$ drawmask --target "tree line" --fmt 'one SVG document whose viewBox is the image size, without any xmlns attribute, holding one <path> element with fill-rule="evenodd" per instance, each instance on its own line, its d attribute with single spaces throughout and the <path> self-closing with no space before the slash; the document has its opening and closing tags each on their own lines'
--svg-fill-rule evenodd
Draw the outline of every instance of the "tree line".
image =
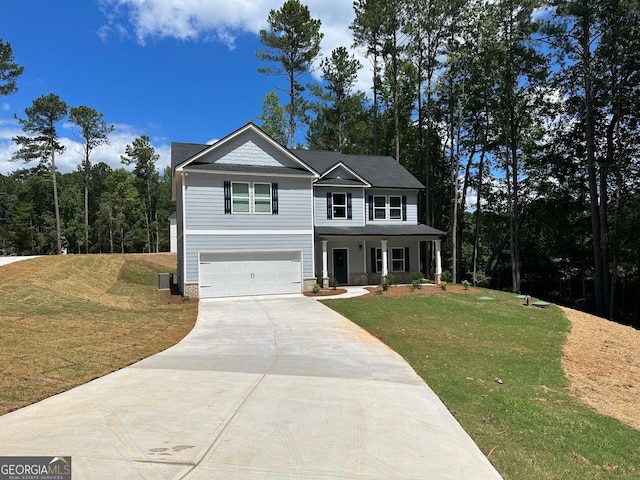
<svg viewBox="0 0 640 480">
<path fill-rule="evenodd" d="M 637 238 L 640 197 L 638 173 L 640 103 L 640 6 L 636 0 L 354 0 L 353 45 L 340 46 L 319 62 L 322 26 L 298 0 L 287 0 L 280 9 L 269 12 L 268 27 L 259 34 L 264 49 L 257 56 L 267 64 L 258 71 L 281 78 L 265 99 L 260 119 L 263 128 L 281 143 L 293 146 L 296 129 L 305 131 L 307 147 L 351 153 L 385 154 L 396 158 L 427 187 L 420 201 L 421 221 L 448 232 L 444 253 L 450 279 L 531 294 L 640 327 L 640 245 Z M 362 65 L 351 52 L 354 47 L 365 53 L 371 75 L 370 96 L 356 90 L 357 73 Z M 303 85 L 314 64 L 318 64 L 324 80 Z"/>
<path fill-rule="evenodd" d="M 638 173 L 640 10 L 637 0 L 354 0 L 353 45 L 342 45 L 320 60 L 322 25 L 299 0 L 286 0 L 279 9 L 270 10 L 266 29 L 260 32 L 259 71 L 274 78 L 275 90 L 265 96 L 259 121 L 264 130 L 285 146 L 296 147 L 296 133 L 304 132 L 306 148 L 393 156 L 427 187 L 420 198 L 420 221 L 449 232 L 442 251 L 449 280 L 526 293 L 640 327 L 640 246 L 636 236 L 640 202 Z M 85 151 L 77 171 L 60 176 L 54 164 L 58 149 L 55 115 L 42 124 L 41 106 L 65 103 L 52 95 L 38 99 L 20 122 L 26 135 L 15 138 L 19 148 L 16 159 L 39 158 L 39 166 L 0 178 L 0 248 L 13 253 L 59 252 L 64 243 L 70 251 L 155 251 L 167 248 L 166 218 L 171 212 L 168 171 L 161 175 L 155 170 L 153 148 L 145 136 L 128 146 L 122 161 L 136 167 L 133 172 L 90 163 L 91 148 L 105 140 L 109 127 L 98 113 L 87 107 L 68 116 L 83 134 Z M 10 44 L 0 41 L 0 95 L 11 94 L 22 68 L 13 61 Z M 365 92 L 356 89 L 360 69 L 369 69 L 371 82 Z M 323 79 L 315 83 L 309 74 L 317 64 Z M 352 53 L 357 48 L 366 56 L 365 67 Z M 434 266 L 424 265 L 428 275 Z"/>
<path fill-rule="evenodd" d="M 171 186 L 170 169 L 165 170 L 161 175 L 156 166 L 158 158 L 148 136 L 140 136 L 127 145 L 120 161 L 125 165 L 133 166 L 133 170 L 113 169 L 104 163 L 91 164 L 91 154 L 95 148 L 108 142 L 108 135 L 115 129 L 105 121 L 102 114 L 85 105 L 70 107 L 56 95 L 52 93 L 35 99 L 30 107 L 26 107 L 24 117 L 16 116 L 24 134 L 12 138 L 18 148 L 11 160 L 28 162 L 37 161 L 37 166 L 32 168 L 19 168 L 8 176 L 0 174 L 0 254 L 9 255 L 56 254 L 67 252 L 78 253 L 153 252 L 169 250 L 169 216 L 175 208 L 171 201 Z M 82 150 L 77 170 L 61 175 L 56 166 L 56 156 L 65 151 L 58 135 L 58 125 L 66 118 L 75 126 Z M 14 59 L 11 44 L 0 39 L 0 95 L 9 95 L 17 90 L 17 80 L 24 70 Z"/>
</svg>

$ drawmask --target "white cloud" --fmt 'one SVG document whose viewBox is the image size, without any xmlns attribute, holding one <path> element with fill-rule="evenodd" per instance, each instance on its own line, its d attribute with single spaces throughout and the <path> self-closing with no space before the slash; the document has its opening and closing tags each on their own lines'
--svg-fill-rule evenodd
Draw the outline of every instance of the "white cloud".
<svg viewBox="0 0 640 480">
<path fill-rule="evenodd" d="M 115 129 L 109 136 L 109 143 L 95 148 L 91 155 L 91 160 L 93 164 L 104 162 L 114 169 L 123 167 L 132 169 L 121 164 L 120 156 L 124 154 L 126 146 L 131 144 L 133 140 L 144 133 L 141 128 L 123 124 L 116 124 Z M 11 138 L 22 133 L 16 120 L 0 119 L 0 173 L 7 174 L 22 168 L 29 168 L 37 165 L 35 161 L 28 164 L 21 162 L 10 162 L 11 158 L 17 149 Z M 75 170 L 81 162 L 83 152 L 81 143 L 77 140 L 71 124 L 66 123 L 59 129 L 60 142 L 65 148 L 64 152 L 56 157 L 56 166 L 61 173 L 66 173 Z M 160 157 L 157 166 L 160 171 L 170 164 L 170 146 L 164 138 L 151 138 L 151 142 Z"/>
<path fill-rule="evenodd" d="M 128 32 L 133 31 L 133 35 L 139 44 L 144 45 L 150 40 L 168 38 L 184 41 L 213 41 L 222 43 L 232 50 L 239 35 L 250 33 L 258 36 L 260 29 L 267 28 L 267 18 L 270 10 L 277 10 L 282 6 L 283 0 L 184 0 L 180 2 L 173 0 L 101 0 L 101 9 L 107 19 L 107 24 L 102 26 L 97 33 L 106 42 L 111 34 L 120 37 L 132 36 Z M 326 58 L 335 47 L 344 46 L 351 49 L 353 39 L 349 26 L 355 17 L 352 2 L 345 0 L 307 0 L 306 4 L 312 17 L 321 19 L 321 30 L 324 35 L 322 42 L 322 56 Z M 369 91 L 371 83 L 370 63 L 359 52 L 352 50 L 363 65 L 356 87 L 358 90 Z M 314 76 L 319 79 L 320 72 L 316 69 Z"/>
</svg>

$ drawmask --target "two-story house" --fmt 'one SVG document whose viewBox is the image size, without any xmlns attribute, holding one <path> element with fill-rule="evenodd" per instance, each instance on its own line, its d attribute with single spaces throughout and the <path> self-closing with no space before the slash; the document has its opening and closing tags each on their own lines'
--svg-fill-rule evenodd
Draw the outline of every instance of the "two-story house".
<svg viewBox="0 0 640 480">
<path fill-rule="evenodd" d="M 382 275 L 392 272 L 397 282 L 409 282 L 410 272 L 419 271 L 432 261 L 438 281 L 441 273 L 440 244 L 444 232 L 418 223 L 418 192 L 425 187 L 390 156 L 350 155 L 321 151 L 287 150 L 250 122 L 212 145 L 172 143 L 173 198 L 176 202 L 177 244 L 177 281 L 182 294 L 200 298 L 230 296 L 293 293 L 310 290 L 316 282 L 327 286 L 332 277 L 340 284 L 367 285 L 379 283 Z M 423 258 L 428 250 L 433 252 L 432 258 Z M 424 242 L 431 242 L 433 248 L 425 249 Z"/>
</svg>

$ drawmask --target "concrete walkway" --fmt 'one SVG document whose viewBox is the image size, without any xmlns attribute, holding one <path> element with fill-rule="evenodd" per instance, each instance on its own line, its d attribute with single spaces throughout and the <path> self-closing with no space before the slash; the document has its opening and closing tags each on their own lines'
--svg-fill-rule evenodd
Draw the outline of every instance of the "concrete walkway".
<svg viewBox="0 0 640 480">
<path fill-rule="evenodd" d="M 197 326 L 180 344 L 134 365 L 44 401 L 0 417 L 0 452 L 4 455 L 71 455 L 75 479 L 321 479 L 424 479 L 453 480 L 501 479 L 496 471 L 431 390 L 398 355 L 357 326 L 315 300 L 301 296 L 277 296 L 201 302 Z"/>
<path fill-rule="evenodd" d="M 39 257 L 40 256 L 0 256 L 0 267 L 6 265 L 19 261 L 26 260 Z"/>
</svg>

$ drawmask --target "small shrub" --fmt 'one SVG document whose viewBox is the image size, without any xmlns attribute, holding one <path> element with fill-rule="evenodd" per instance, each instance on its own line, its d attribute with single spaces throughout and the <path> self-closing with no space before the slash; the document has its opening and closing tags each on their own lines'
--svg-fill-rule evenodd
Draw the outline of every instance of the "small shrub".
<svg viewBox="0 0 640 480">
<path fill-rule="evenodd" d="M 337 288 L 338 284 L 337 278 L 335 276 L 331 276 L 333 277 L 330 277 L 329 284 L 331 288 L 335 290 Z"/>
<path fill-rule="evenodd" d="M 422 280 L 414 279 L 413 278 L 411 287 L 413 290 L 417 289 L 421 289 L 422 282 L 420 281 Z"/>
<path fill-rule="evenodd" d="M 423 279 L 423 277 L 422 272 L 418 272 L 420 271 L 416 272 L 412 272 L 410 276 L 412 283 L 412 284 L 416 281 L 422 283 Z"/>
<path fill-rule="evenodd" d="M 440 286 L 441 289 L 443 290 L 447 290 L 447 285 L 448 285 L 446 281 L 441 281 Z"/>
<path fill-rule="evenodd" d="M 443 282 L 451 282 L 452 280 L 452 273 L 448 271 L 443 271 L 441 275 L 441 278 Z"/>
<path fill-rule="evenodd" d="M 464 290 L 468 290 L 470 286 L 470 283 L 466 280 L 465 279 L 462 283 L 462 285 Z"/>
<path fill-rule="evenodd" d="M 393 285 L 395 282 L 394 275 L 391 273 L 387 273 L 386 278 L 389 284 L 389 285 Z"/>
<path fill-rule="evenodd" d="M 315 282 L 312 288 L 312 292 L 315 293 L 319 293 L 321 290 L 321 288 L 319 284 Z"/>
<path fill-rule="evenodd" d="M 381 286 L 383 291 L 387 291 L 389 289 L 390 285 L 390 283 L 387 277 L 388 276 L 383 276 L 381 280 Z"/>
</svg>

